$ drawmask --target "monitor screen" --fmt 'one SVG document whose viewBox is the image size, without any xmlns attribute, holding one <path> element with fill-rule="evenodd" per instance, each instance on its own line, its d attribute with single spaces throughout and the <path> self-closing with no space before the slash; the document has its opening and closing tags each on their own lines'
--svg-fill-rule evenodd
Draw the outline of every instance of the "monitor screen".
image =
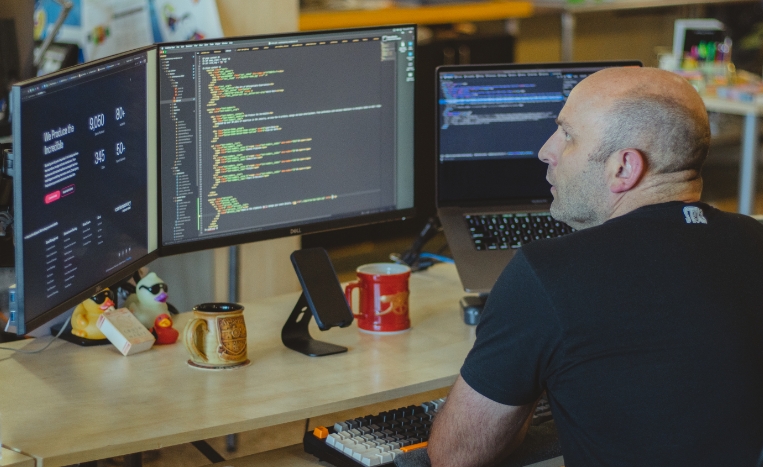
<svg viewBox="0 0 763 467">
<path fill-rule="evenodd" d="M 437 142 L 438 206 L 445 206 L 472 202 L 504 204 L 508 201 L 522 203 L 551 201 L 550 186 L 546 180 L 547 165 L 538 159 L 538 153 L 549 137 L 556 131 L 557 125 L 555 120 L 574 86 L 588 76 L 606 67 L 621 66 L 641 66 L 639 61 L 620 62 L 455 66 L 438 68 Z"/>
<path fill-rule="evenodd" d="M 413 205 L 413 106 L 416 27 L 407 26 L 230 39 L 159 45 L 161 143 L 161 233 L 162 255 L 411 216 Z"/>
<path fill-rule="evenodd" d="M 18 318 L 19 333 L 28 332 L 79 302 L 128 275 L 157 255 L 158 235 L 156 49 L 142 49 L 15 85 L 12 91 L 14 110 L 13 146 L 16 165 L 14 192 Z"/>
</svg>

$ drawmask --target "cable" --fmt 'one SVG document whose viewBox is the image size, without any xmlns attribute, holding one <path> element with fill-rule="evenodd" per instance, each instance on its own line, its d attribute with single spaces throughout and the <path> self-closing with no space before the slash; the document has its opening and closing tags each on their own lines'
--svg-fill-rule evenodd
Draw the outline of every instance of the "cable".
<svg viewBox="0 0 763 467">
<path fill-rule="evenodd" d="M 69 317 L 59 331 L 45 346 L 40 349 L 35 350 L 31 351 L 27 351 L 19 349 L 15 349 L 6 347 L 0 347 L 0 350 L 4 350 L 11 351 L 16 353 L 25 354 L 34 354 L 39 353 L 45 350 L 54 342 L 60 337 L 63 332 L 67 327 L 70 321 L 71 317 Z"/>
<path fill-rule="evenodd" d="M 445 263 L 454 263 L 453 259 L 442 255 L 430 253 L 423 252 L 420 254 L 420 258 L 434 259 L 434 260 Z"/>
<path fill-rule="evenodd" d="M 390 259 L 396 263 L 410 266 L 412 272 L 422 271 L 434 265 L 435 261 L 448 262 L 452 262 L 451 259 L 441 255 L 435 255 L 427 253 L 421 253 L 424 245 L 442 231 L 442 227 L 437 217 L 430 217 L 426 224 L 413 243 L 410 249 L 401 254 L 397 253 L 390 254 Z"/>
</svg>

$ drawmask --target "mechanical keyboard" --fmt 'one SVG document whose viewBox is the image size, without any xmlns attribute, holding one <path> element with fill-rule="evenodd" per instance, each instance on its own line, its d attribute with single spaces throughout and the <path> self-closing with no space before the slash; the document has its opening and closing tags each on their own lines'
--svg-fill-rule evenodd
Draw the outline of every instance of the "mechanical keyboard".
<svg viewBox="0 0 763 467">
<path fill-rule="evenodd" d="M 304 435 L 303 442 L 305 451 L 337 467 L 347 467 L 392 465 L 395 457 L 409 451 L 426 447 L 433 419 L 445 402 L 444 398 L 422 403 L 417 406 L 409 406 L 337 423 L 331 428 L 319 427 Z"/>
<path fill-rule="evenodd" d="M 540 213 L 488 214 L 482 215 L 464 215 L 476 250 L 516 249 L 535 240 L 557 237 L 574 231 L 574 229 L 563 223 L 554 219 L 547 211 Z"/>
<path fill-rule="evenodd" d="M 332 427 L 328 428 L 321 426 L 305 433 L 303 440 L 304 451 L 337 467 L 384 466 L 393 465 L 395 458 L 404 453 L 427 446 L 433 420 L 445 402 L 444 398 L 421 403 L 421 405 L 404 407 L 337 423 Z M 551 419 L 550 407 L 544 395 L 536 407 L 532 424 L 538 425 Z"/>
</svg>

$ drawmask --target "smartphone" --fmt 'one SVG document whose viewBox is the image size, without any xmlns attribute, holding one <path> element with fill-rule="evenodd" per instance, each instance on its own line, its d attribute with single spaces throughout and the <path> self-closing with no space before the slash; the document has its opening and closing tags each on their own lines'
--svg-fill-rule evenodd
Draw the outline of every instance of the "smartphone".
<svg viewBox="0 0 763 467">
<path fill-rule="evenodd" d="M 304 295 L 312 312 L 318 326 L 323 332 L 333 327 L 346 327 L 350 325 L 354 318 L 327 252 L 322 248 L 310 248 L 294 251 L 291 255 L 291 260 L 303 290 Z"/>
</svg>

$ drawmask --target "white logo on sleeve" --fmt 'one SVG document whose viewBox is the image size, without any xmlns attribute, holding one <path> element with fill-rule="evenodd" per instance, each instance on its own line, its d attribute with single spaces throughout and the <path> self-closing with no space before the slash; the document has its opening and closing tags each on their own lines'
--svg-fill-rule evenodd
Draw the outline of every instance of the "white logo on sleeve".
<svg viewBox="0 0 763 467">
<path fill-rule="evenodd" d="M 708 223 L 701 208 L 693 206 L 688 206 L 683 208 L 684 217 L 687 224 L 706 224 Z"/>
</svg>

